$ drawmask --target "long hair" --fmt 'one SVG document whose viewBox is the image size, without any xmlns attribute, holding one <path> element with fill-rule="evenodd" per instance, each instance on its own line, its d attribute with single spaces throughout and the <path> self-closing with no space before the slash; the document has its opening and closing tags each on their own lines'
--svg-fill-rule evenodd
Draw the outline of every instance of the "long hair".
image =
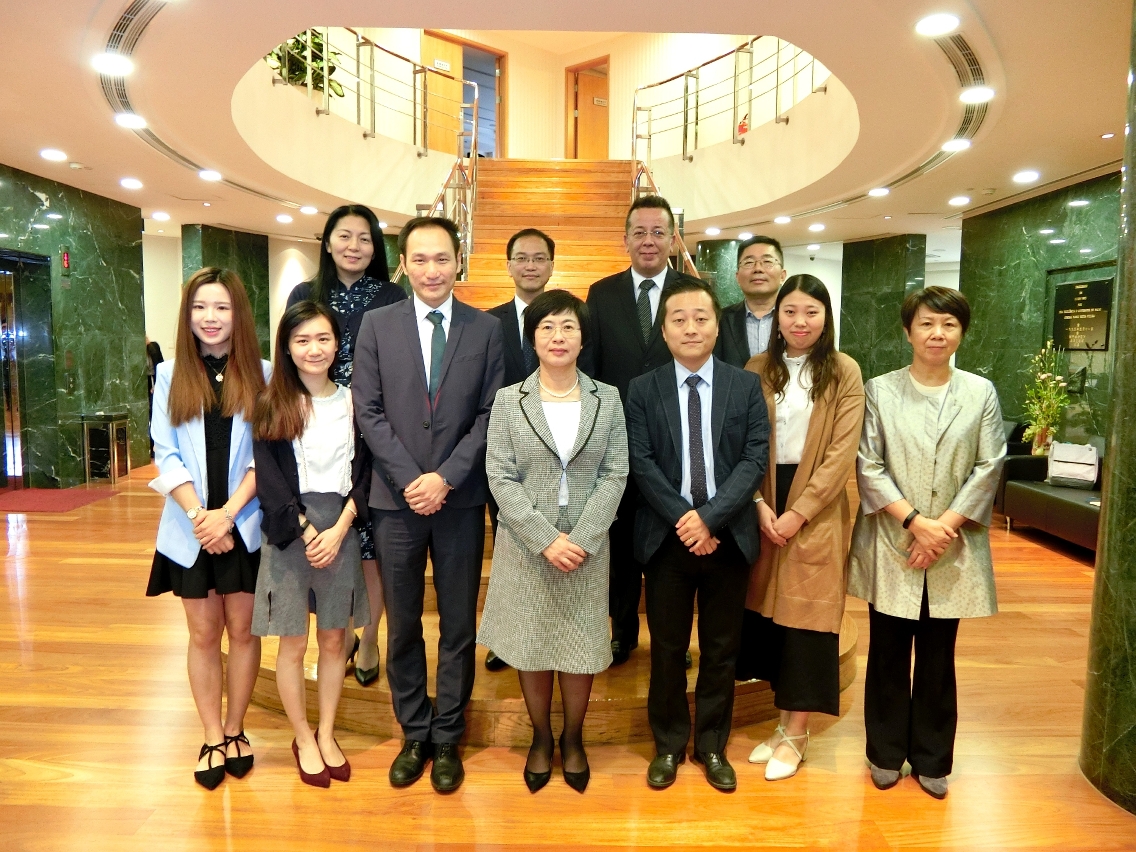
<svg viewBox="0 0 1136 852">
<path fill-rule="evenodd" d="M 785 360 L 786 343 L 780 332 L 779 310 L 783 300 L 791 293 L 799 291 L 821 302 L 825 310 L 824 328 L 819 338 L 808 354 L 807 361 L 812 371 L 812 386 L 809 397 L 814 401 L 820 398 L 835 379 L 836 367 L 835 328 L 830 296 L 824 284 L 817 277 L 807 274 L 797 274 L 788 278 L 778 292 L 774 309 L 774 327 L 768 350 L 768 357 L 763 375 L 777 396 L 782 396 L 789 379 L 789 372 Z"/>
<path fill-rule="evenodd" d="M 376 216 L 367 206 L 352 204 L 341 206 L 332 211 L 328 218 L 321 238 L 318 270 L 316 276 L 309 282 L 310 298 L 314 301 L 326 303 L 327 297 L 338 278 L 338 272 L 328 247 L 331 236 L 341 220 L 348 216 L 357 216 L 366 220 L 369 226 L 374 252 L 365 274 L 379 281 L 387 282 L 390 278 L 383 235 Z"/>
<path fill-rule="evenodd" d="M 220 400 L 222 416 L 229 417 L 239 414 L 247 420 L 253 415 L 257 396 L 265 385 L 252 309 L 245 287 L 236 272 L 218 267 L 207 267 L 194 272 L 184 286 L 178 322 L 175 359 L 171 383 L 168 407 L 171 425 L 177 426 L 195 419 L 216 405 L 216 396 L 198 349 L 197 340 L 191 325 L 192 306 L 199 288 L 208 284 L 220 284 L 228 291 L 232 305 L 230 348 Z"/>
<path fill-rule="evenodd" d="M 328 320 L 335 340 L 335 353 L 339 349 L 340 331 L 335 315 L 325 304 L 304 299 L 289 307 L 281 318 L 276 336 L 274 369 L 267 387 L 257 400 L 253 421 L 254 439 L 263 441 L 294 440 L 302 435 L 310 417 L 312 406 L 310 393 L 302 382 L 289 350 L 292 335 L 298 327 L 311 320 L 322 317 Z"/>
</svg>

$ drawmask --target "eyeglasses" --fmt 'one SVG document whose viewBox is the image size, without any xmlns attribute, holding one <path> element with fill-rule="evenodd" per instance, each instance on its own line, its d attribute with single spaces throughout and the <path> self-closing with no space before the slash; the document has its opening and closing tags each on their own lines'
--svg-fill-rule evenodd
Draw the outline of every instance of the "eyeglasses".
<svg viewBox="0 0 1136 852">
<path fill-rule="evenodd" d="M 575 321 L 567 321 L 559 324 L 555 324 L 551 322 L 543 322 L 538 325 L 535 330 L 536 334 L 543 336 L 552 336 L 558 333 L 566 337 L 572 337 L 580 334 L 580 327 Z"/>
<path fill-rule="evenodd" d="M 739 265 L 739 270 L 748 272 L 754 270 L 759 264 L 764 270 L 771 271 L 781 267 L 781 262 L 774 257 L 766 256 L 759 260 L 752 258 L 748 258 Z"/>
<path fill-rule="evenodd" d="M 640 242 L 650 236 L 657 240 L 662 240 L 671 236 L 671 232 L 658 228 L 649 231 L 641 228 L 638 228 L 628 233 L 629 238 L 634 242 Z"/>
<path fill-rule="evenodd" d="M 524 266 L 530 263 L 537 265 L 543 265 L 552 261 L 549 256 L 540 254 L 531 256 L 523 254 L 513 256 L 509 261 Z"/>
</svg>

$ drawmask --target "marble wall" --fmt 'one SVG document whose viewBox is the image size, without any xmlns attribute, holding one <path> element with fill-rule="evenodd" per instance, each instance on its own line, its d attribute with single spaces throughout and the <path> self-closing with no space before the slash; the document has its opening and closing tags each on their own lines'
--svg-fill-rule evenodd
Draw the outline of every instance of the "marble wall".
<svg viewBox="0 0 1136 852">
<path fill-rule="evenodd" d="M 90 411 L 125 411 L 130 419 L 130 455 L 133 466 L 146 463 L 149 457 L 142 284 L 141 210 L 0 164 L 0 250 L 17 259 L 20 253 L 48 259 L 49 265 L 26 262 L 21 266 L 16 296 L 23 346 L 20 362 L 22 393 L 21 405 L 28 448 L 28 479 L 32 487 L 68 487 L 84 481 L 80 415 Z M 64 249 L 70 253 L 71 273 L 64 276 L 60 260 Z"/>
<path fill-rule="evenodd" d="M 269 358 L 271 353 L 270 320 L 269 246 L 267 236 L 205 225 L 182 225 L 182 252 L 183 278 L 187 279 L 197 270 L 206 266 L 215 266 L 233 269 L 237 272 L 245 286 L 252 306 L 259 344 L 264 358 Z"/>
<path fill-rule="evenodd" d="M 906 292 L 923 287 L 926 262 L 926 235 L 908 234 L 886 238 L 844 243 L 841 290 L 841 328 L 840 349 L 859 363 L 865 381 L 909 364 L 911 360 L 910 348 L 904 335 L 899 310 Z"/>
<path fill-rule="evenodd" d="M 1029 361 L 1052 334 L 1053 292 L 1059 283 L 1114 277 L 1116 272 L 1121 176 L 1113 174 L 1040 196 L 963 221 L 959 287 L 972 306 L 972 325 L 956 359 L 959 367 L 987 377 L 997 386 L 1005 418 L 1021 421 Z M 1069 371 L 1087 369 L 1086 393 L 1074 396 L 1058 438 L 1082 442 L 1090 435 L 1105 435 L 1108 431 L 1108 407 L 1112 392 L 1112 364 L 1118 348 L 1114 341 L 1107 352 L 1069 352 Z M 1114 299 L 1114 313 L 1120 300 Z"/>
</svg>

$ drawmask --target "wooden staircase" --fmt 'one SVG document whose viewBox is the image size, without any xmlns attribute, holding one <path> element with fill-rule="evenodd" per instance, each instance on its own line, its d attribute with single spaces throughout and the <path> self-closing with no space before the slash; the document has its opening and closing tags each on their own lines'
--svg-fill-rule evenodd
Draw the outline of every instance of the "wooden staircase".
<svg viewBox="0 0 1136 852">
<path fill-rule="evenodd" d="M 624 222 L 631 195 L 633 168 L 632 161 L 594 161 L 496 160 L 488 159 L 479 161 L 473 229 L 473 250 L 469 260 L 469 280 L 456 285 L 458 299 L 484 309 L 510 300 L 515 288 L 508 274 L 505 249 L 510 236 L 529 226 L 546 232 L 556 243 L 555 270 L 548 286 L 567 289 L 584 299 L 590 285 L 599 279 L 627 268 L 629 262 L 623 244 Z"/>
</svg>

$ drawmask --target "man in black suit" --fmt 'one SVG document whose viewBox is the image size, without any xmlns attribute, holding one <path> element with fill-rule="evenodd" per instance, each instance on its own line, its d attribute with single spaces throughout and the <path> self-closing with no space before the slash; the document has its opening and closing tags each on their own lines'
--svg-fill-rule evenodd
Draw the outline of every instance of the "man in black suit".
<svg viewBox="0 0 1136 852">
<path fill-rule="evenodd" d="M 505 372 L 504 387 L 516 384 L 528 377 L 537 368 L 537 358 L 531 345 L 523 335 L 523 312 L 535 297 L 543 293 L 554 270 L 555 243 L 551 237 L 536 228 L 526 228 L 513 235 L 507 243 L 506 252 L 509 274 L 515 285 L 514 298 L 487 311 L 501 321 L 503 331 Z M 485 658 L 485 668 L 496 673 L 509 667 L 490 649 Z M 490 494 L 489 512 L 495 535 L 497 525 L 497 507 Z"/>
<path fill-rule="evenodd" d="M 592 327 L 586 355 L 593 379 L 616 386 L 626 407 L 628 386 L 633 379 L 672 360 L 660 331 L 658 303 L 664 287 L 688 278 L 672 269 L 668 262 L 675 243 L 675 219 L 668 203 L 661 196 L 644 195 L 632 203 L 625 222 L 624 245 L 631 259 L 631 268 L 592 284 L 587 300 Z M 635 483 L 629 477 L 616 518 L 609 531 L 610 553 L 609 611 L 611 616 L 613 665 L 623 664 L 638 643 L 639 623 L 638 612 L 644 566 L 635 558 L 633 522 L 637 500 Z"/>
<path fill-rule="evenodd" d="M 646 776 L 650 787 L 663 788 L 673 784 L 691 734 L 684 655 L 691 632 L 695 599 L 698 604 L 699 671 L 696 685 L 693 760 L 703 765 L 708 782 L 718 790 L 736 789 L 736 775 L 724 755 L 731 727 L 735 668 L 750 566 L 759 554 L 759 529 L 753 500 L 768 463 L 769 416 L 758 377 L 713 357 L 720 311 L 712 290 L 701 282 L 682 282 L 667 288 L 662 295 L 663 335 L 675 361 L 630 382 L 626 407 L 631 470 L 639 488 L 640 500 L 635 522 L 635 555 L 646 564 L 647 619 L 651 635 L 651 675 L 647 710 L 657 749 Z"/>
<path fill-rule="evenodd" d="M 778 291 L 786 278 L 783 252 L 779 241 L 772 237 L 757 235 L 741 243 L 738 248 L 738 265 L 736 279 L 744 296 L 743 301 L 723 309 L 718 342 L 715 351 L 717 357 L 737 367 L 744 367 L 749 358 L 766 351 L 775 327 L 774 307 Z"/>
<path fill-rule="evenodd" d="M 459 267 L 460 242 L 456 225 L 443 218 L 417 218 L 404 225 L 399 238 L 401 258 L 413 290 L 413 298 L 365 314 L 354 360 L 353 397 L 357 422 L 374 456 L 369 506 L 375 534 L 388 617 L 388 676 L 394 709 L 405 736 L 405 745 L 389 770 L 391 785 L 404 787 L 417 781 L 432 757 L 431 783 L 440 793 L 456 790 L 465 776 L 457 746 L 465 729 L 464 711 L 471 694 L 474 674 L 475 621 L 483 554 L 485 504 L 489 495 L 484 465 L 490 408 L 504 377 L 501 324 L 497 319 L 458 301 L 452 294 Z M 422 618 L 427 552 L 431 557 L 439 618 L 436 707 L 427 695 L 427 670 Z"/>
</svg>

